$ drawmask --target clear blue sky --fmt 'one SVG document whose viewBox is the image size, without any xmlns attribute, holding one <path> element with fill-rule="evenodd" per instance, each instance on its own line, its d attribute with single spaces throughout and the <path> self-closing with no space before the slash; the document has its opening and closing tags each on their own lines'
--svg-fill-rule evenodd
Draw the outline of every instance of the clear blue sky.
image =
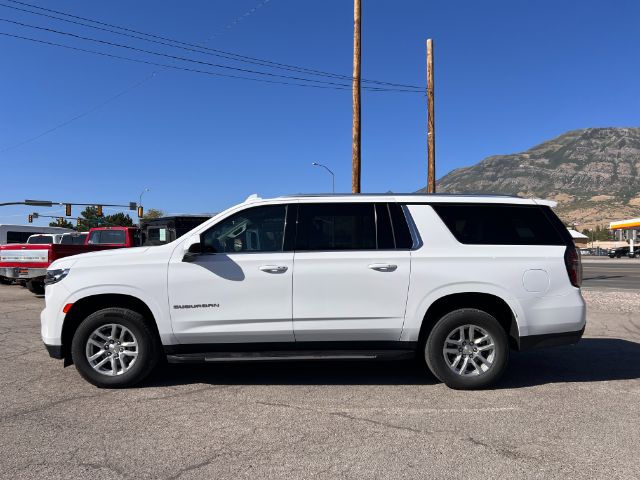
<svg viewBox="0 0 640 480">
<path fill-rule="evenodd" d="M 151 188 L 143 204 L 170 212 L 213 212 L 227 207 L 256 192 L 262 196 L 330 190 L 329 174 L 310 165 L 313 161 L 325 163 L 336 171 L 338 191 L 350 191 L 351 141 L 351 92 L 273 85 L 174 71 L 37 44 L 0 36 L 0 150 L 15 145 L 98 105 L 157 71 L 157 76 L 79 120 L 27 144 L 0 153 L 0 202 L 36 198 L 66 201 L 116 203 L 134 201 L 145 186 Z M 493 154 L 518 152 L 571 129 L 602 126 L 638 126 L 640 61 L 639 1 L 486 1 L 363 0 L 363 77 L 423 86 L 425 77 L 425 38 L 434 37 L 436 49 L 436 103 L 438 176 Z M 100 2 L 24 0 L 33 4 L 198 44 L 213 36 L 206 45 L 246 55 L 349 75 L 352 61 L 352 2 L 348 0 L 291 0 L 107 1 Z M 414 191 L 426 184 L 426 105 L 421 94 L 364 92 L 362 120 L 363 191 Z M 0 17 L 177 55 L 192 56 L 184 52 L 0 7 Z M 178 61 L 150 57 L 0 22 L 0 31 L 128 56 L 188 66 Z M 29 207 L 0 207 L 0 223 L 25 223 Z M 234 20 L 260 3 L 261 7 L 240 21 Z M 201 55 L 203 61 L 225 61 Z"/>
</svg>

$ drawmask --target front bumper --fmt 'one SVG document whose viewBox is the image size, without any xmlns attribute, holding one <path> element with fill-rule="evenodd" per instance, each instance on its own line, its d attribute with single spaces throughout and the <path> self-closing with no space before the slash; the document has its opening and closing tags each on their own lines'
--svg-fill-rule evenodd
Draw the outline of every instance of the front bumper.
<svg viewBox="0 0 640 480">
<path fill-rule="evenodd" d="M 16 280 L 22 279 L 26 279 L 43 278 L 46 274 L 47 268 L 33 268 L 11 267 L 4 267 L 0 269 L 0 276 Z"/>
</svg>

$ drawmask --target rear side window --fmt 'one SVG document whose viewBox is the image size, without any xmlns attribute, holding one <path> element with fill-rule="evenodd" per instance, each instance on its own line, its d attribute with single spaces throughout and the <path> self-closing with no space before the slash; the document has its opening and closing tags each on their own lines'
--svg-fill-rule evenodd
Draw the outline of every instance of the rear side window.
<svg viewBox="0 0 640 480">
<path fill-rule="evenodd" d="M 464 244 L 499 245 L 567 245 L 564 236 L 543 208 L 535 205 L 471 204 L 433 204 L 431 205 L 458 241 Z"/>
<path fill-rule="evenodd" d="M 361 203 L 329 203 L 327 204 L 299 204 L 296 244 L 296 250 L 376 250 L 375 204 Z"/>
<path fill-rule="evenodd" d="M 402 206 L 396 203 L 389 203 L 389 210 L 391 215 L 394 233 L 396 244 L 396 248 L 401 249 L 409 249 L 413 247 L 413 242 L 405 214 Z"/>
<path fill-rule="evenodd" d="M 409 249 L 414 245 L 405 216 L 401 206 L 394 203 L 313 203 L 307 204 L 301 203 L 299 206 L 295 249 L 305 251 L 356 250 L 380 250 Z"/>
</svg>

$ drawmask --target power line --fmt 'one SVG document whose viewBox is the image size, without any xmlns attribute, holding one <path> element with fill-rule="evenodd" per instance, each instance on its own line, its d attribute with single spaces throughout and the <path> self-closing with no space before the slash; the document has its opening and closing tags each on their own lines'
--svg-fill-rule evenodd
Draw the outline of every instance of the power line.
<svg viewBox="0 0 640 480">
<path fill-rule="evenodd" d="M 8 33 L 0 31 L 0 35 L 4 36 L 62 48 L 113 58 L 144 64 L 177 70 L 199 73 L 213 76 L 246 80 L 265 83 L 325 89 L 342 90 L 350 90 L 349 86 L 329 86 L 297 83 L 248 77 L 238 75 L 226 74 L 166 64 L 128 57 L 76 47 L 38 39 Z M 374 87 L 366 87 L 371 91 L 389 91 L 409 93 L 415 93 L 404 90 L 389 89 Z"/>
<path fill-rule="evenodd" d="M 0 21 L 38 30 L 45 31 L 62 35 L 115 47 L 172 59 L 182 61 L 188 62 L 245 73 L 312 83 L 316 83 L 333 86 L 345 87 L 349 86 L 342 83 L 311 79 L 260 71 L 207 62 L 149 50 L 142 49 L 135 47 L 83 36 L 68 32 L 61 31 L 44 27 L 27 24 L 12 20 L 0 18 Z M 423 93 L 418 91 L 395 88 L 391 88 L 365 87 L 370 90 L 383 91 L 401 91 L 411 93 Z M 243 77 L 225 75 L 234 78 L 247 78 Z M 155 64 L 153 61 L 149 63 Z"/>
<path fill-rule="evenodd" d="M 83 36 L 77 34 L 29 24 L 8 19 L 0 18 L 0 21 L 38 30 L 45 31 L 61 35 L 68 36 L 82 40 L 98 43 L 114 47 L 126 49 L 148 54 L 207 66 L 258 75 L 314 83 L 336 86 L 345 86 L 345 84 L 323 80 L 317 80 L 293 76 L 261 71 L 202 61 L 155 51 L 143 49 L 131 46 Z M 387 90 L 399 90 L 415 93 L 423 93 L 418 91 L 393 88 Z"/>
<path fill-rule="evenodd" d="M 115 34 L 185 50 L 219 57 L 237 61 L 290 71 L 344 80 L 352 81 L 352 77 L 344 75 L 271 61 L 212 48 L 201 45 L 185 42 L 162 36 L 143 32 L 62 12 L 30 4 L 16 0 L 4 0 L 9 2 L 69 17 L 104 26 L 100 27 L 80 22 L 28 10 L 0 3 L 1 6 L 37 15 L 104 31 Z M 362 79 L 362 82 L 395 87 L 424 91 L 423 87 L 412 85 L 394 83 L 376 80 Z M 112 30 L 114 28 L 131 33 L 125 33 Z M 143 35 L 151 38 L 145 38 L 137 35 Z"/>
<path fill-rule="evenodd" d="M 37 135 L 28 138 L 16 144 L 0 150 L 0 154 L 20 147 L 68 125 L 79 119 L 84 117 L 94 112 L 123 95 L 145 83 L 156 76 L 155 71 L 140 81 L 102 102 L 71 118 L 44 131 Z M 233 22 L 225 27 L 227 31 L 248 16 L 251 15 L 270 0 L 262 0 L 262 2 L 248 11 L 241 17 L 236 18 Z M 68 20 L 24 9 L 17 7 L 13 7 L 8 5 L 0 4 L 2 6 L 25 12 L 42 15 L 54 19 L 68 21 Z M 83 25 L 79 22 L 76 23 Z"/>
<path fill-rule="evenodd" d="M 231 22 L 226 25 L 218 32 L 213 34 L 206 39 L 205 42 L 208 42 L 222 35 L 244 20 L 246 18 L 252 15 L 271 0 L 263 0 L 243 14 L 237 17 Z"/>
<path fill-rule="evenodd" d="M 70 124 L 79 119 L 84 117 L 108 104 L 138 87 L 155 76 L 155 72 L 140 81 L 130 86 L 91 108 L 63 122 L 36 135 L 26 139 L 18 143 L 11 145 L 0 150 L 0 153 L 4 153 L 29 143 Z"/>
</svg>

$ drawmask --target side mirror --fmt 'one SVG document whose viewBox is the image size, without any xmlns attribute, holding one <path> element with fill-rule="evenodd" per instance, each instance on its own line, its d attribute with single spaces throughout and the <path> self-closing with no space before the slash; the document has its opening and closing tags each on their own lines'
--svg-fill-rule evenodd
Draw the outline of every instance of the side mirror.
<svg viewBox="0 0 640 480">
<path fill-rule="evenodd" d="M 200 243 L 194 243 L 190 245 L 187 251 L 187 253 L 196 255 L 202 253 L 202 248 Z"/>
<path fill-rule="evenodd" d="M 194 235 L 185 242 L 184 247 L 184 260 L 194 257 L 202 253 L 202 248 L 199 235 Z"/>
</svg>

